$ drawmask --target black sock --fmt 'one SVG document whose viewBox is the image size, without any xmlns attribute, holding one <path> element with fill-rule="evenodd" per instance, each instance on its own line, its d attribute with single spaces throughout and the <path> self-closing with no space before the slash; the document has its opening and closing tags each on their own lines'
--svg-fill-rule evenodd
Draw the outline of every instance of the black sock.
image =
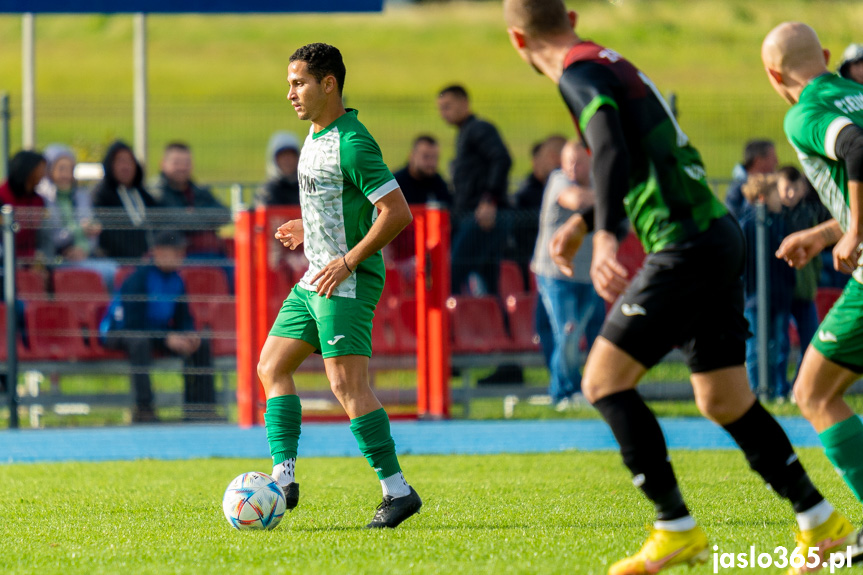
<svg viewBox="0 0 863 575">
<path fill-rule="evenodd" d="M 633 483 L 640 488 L 654 504 L 659 520 L 672 520 L 687 516 L 689 514 L 678 487 L 669 459 L 663 434 L 656 418 L 644 402 L 640 395 L 633 389 L 605 396 L 593 404 L 609 425 L 620 447 L 624 462 L 633 474 Z"/>
<path fill-rule="evenodd" d="M 786 434 L 777 421 L 756 401 L 752 407 L 736 421 L 723 426 L 743 451 L 751 468 L 760 475 L 774 491 L 791 502 L 795 512 L 806 511 L 822 501 L 823 497 L 812 483 L 794 451 Z"/>
</svg>

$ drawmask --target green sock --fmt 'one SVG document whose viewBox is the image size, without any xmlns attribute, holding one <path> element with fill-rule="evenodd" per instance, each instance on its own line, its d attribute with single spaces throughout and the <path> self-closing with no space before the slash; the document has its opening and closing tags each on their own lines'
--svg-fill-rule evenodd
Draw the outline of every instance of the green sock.
<svg viewBox="0 0 863 575">
<path fill-rule="evenodd" d="M 395 444 L 391 434 L 389 419 L 385 410 L 381 408 L 372 412 L 351 420 L 351 430 L 357 440 L 360 450 L 381 480 L 391 476 L 401 471 L 395 450 Z"/>
<path fill-rule="evenodd" d="M 820 433 L 819 437 L 825 449 L 826 455 L 851 489 L 859 501 L 863 502 L 863 423 L 857 415 L 851 417 L 834 425 Z"/>
<path fill-rule="evenodd" d="M 301 428 L 301 416 L 302 412 L 300 400 L 297 395 L 285 395 L 272 398 L 267 401 L 267 408 L 264 416 L 266 425 L 267 437 L 273 461 L 274 466 L 293 458 L 297 457 L 298 444 Z"/>
</svg>

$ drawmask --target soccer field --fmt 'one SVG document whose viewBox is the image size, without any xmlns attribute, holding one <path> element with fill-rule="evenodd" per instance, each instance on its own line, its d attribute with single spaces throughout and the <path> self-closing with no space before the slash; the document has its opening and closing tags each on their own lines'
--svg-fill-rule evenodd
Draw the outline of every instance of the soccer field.
<svg viewBox="0 0 863 575">
<path fill-rule="evenodd" d="M 272 532 L 239 532 L 230 528 L 221 512 L 221 495 L 230 480 L 243 471 L 268 469 L 268 460 L 216 459 L 171 462 L 146 460 L 117 463 L 24 464 L 0 466 L 0 479 L 7 493 L 0 533 L 0 573 L 190 573 L 486 573 L 605 573 L 610 563 L 639 548 L 652 516 L 651 504 L 633 487 L 617 453 L 568 452 L 538 455 L 456 456 L 401 456 L 406 475 L 425 500 L 422 512 L 395 530 L 371 531 L 363 530 L 381 497 L 377 480 L 362 457 L 299 459 L 297 475 L 303 489 L 299 507 Z M 793 548 L 793 511 L 748 470 L 741 454 L 734 451 L 675 451 L 672 456 L 691 510 L 720 552 L 772 552 L 778 545 Z M 818 449 L 804 449 L 800 456 L 824 494 L 857 524 L 863 519 L 860 507 Z M 779 569 L 725 570 L 719 573 L 779 573 Z M 708 564 L 686 573 L 713 573 L 712 556 Z M 863 574 L 861 568 L 840 571 Z"/>
</svg>

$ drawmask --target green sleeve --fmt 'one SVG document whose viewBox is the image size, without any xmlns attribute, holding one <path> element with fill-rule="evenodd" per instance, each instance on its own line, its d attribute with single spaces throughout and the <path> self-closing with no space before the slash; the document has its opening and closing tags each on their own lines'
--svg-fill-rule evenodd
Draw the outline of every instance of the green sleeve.
<svg viewBox="0 0 863 575">
<path fill-rule="evenodd" d="M 789 141 L 798 151 L 810 156 L 820 156 L 836 161 L 835 147 L 838 135 L 842 128 L 853 122 L 837 109 L 829 106 L 817 107 L 799 105 L 791 108 L 785 118 L 784 127 Z"/>
<path fill-rule="evenodd" d="M 375 203 L 388 193 L 398 187 L 393 175 L 382 159 L 380 148 L 370 135 L 361 133 L 347 134 L 341 146 L 341 167 L 344 178 L 352 183 L 370 202 Z"/>
</svg>

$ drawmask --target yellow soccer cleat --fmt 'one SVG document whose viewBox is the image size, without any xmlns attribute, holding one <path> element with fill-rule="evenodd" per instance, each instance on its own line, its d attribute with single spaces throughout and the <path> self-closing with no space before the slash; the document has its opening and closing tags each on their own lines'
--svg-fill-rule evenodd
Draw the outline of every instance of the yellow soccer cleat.
<svg viewBox="0 0 863 575">
<path fill-rule="evenodd" d="M 802 567 L 792 567 L 787 571 L 787 575 L 796 575 L 802 573 L 809 573 L 821 570 L 825 562 L 829 562 L 829 557 L 833 551 L 844 552 L 847 546 L 854 544 L 855 530 L 851 523 L 842 515 L 834 510 L 828 520 L 814 529 L 802 531 L 796 535 L 796 547 L 795 552 L 804 558 L 806 562 Z M 817 561 L 812 558 L 818 557 Z M 809 554 L 812 548 L 812 555 Z"/>
<path fill-rule="evenodd" d="M 639 552 L 632 556 L 616 562 L 609 570 L 609 575 L 651 575 L 669 567 L 685 563 L 691 565 L 706 562 L 709 557 L 707 535 L 697 526 L 690 530 L 682 532 L 665 531 L 653 528 L 650 534 Z"/>
</svg>

